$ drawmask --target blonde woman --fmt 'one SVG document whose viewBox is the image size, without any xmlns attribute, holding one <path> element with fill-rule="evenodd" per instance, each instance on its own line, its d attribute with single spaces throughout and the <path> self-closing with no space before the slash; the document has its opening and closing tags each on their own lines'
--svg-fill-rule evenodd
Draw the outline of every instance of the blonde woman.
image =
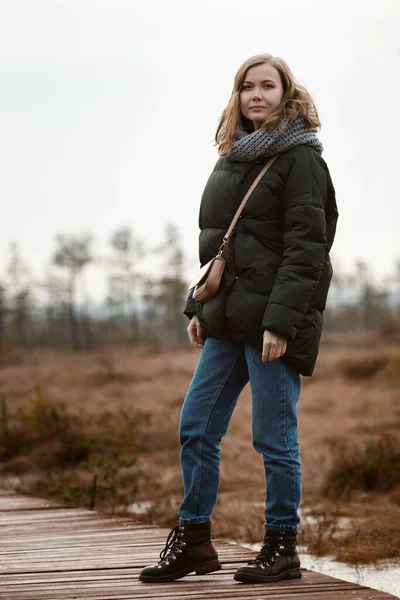
<svg viewBox="0 0 400 600">
<path fill-rule="evenodd" d="M 272 156 L 279 155 L 250 196 L 224 252 L 227 263 L 218 293 L 206 302 L 194 300 L 190 292 L 184 311 L 190 320 L 187 331 L 191 343 L 202 350 L 181 410 L 179 428 L 184 496 L 179 509 L 179 522 L 170 533 L 158 563 L 144 568 L 138 578 L 145 582 L 166 582 L 181 578 L 190 573 L 203 574 L 221 569 L 216 549 L 211 538 L 211 513 L 216 502 L 219 483 L 220 441 L 225 434 L 240 393 L 250 380 L 252 397 L 252 440 L 255 450 L 262 455 L 266 478 L 264 540 L 258 556 L 237 570 L 233 579 L 243 582 L 267 582 L 301 577 L 300 562 L 296 548 L 302 485 L 301 461 L 298 440 L 297 404 L 301 389 L 301 376 L 312 376 L 318 354 L 327 296 L 333 272 L 329 254 L 335 235 L 338 213 L 334 189 L 327 165 L 321 156 L 323 148 L 317 134 L 320 123 L 315 105 L 308 91 L 297 82 L 285 61 L 268 54 L 260 54 L 245 60 L 236 74 L 231 98 L 221 117 L 215 136 L 219 157 L 202 193 L 199 216 L 199 258 L 202 266 L 215 255 L 242 199 L 257 175 Z"/>
</svg>

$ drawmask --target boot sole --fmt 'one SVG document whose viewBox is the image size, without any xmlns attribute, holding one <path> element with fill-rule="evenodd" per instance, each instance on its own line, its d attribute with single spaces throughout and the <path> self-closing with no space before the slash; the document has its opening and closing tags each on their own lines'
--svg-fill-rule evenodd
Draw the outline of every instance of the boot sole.
<svg viewBox="0 0 400 600">
<path fill-rule="evenodd" d="M 145 582 L 152 583 L 173 581 L 173 580 L 181 578 L 194 571 L 198 575 L 202 575 L 222 569 L 222 565 L 218 560 L 214 560 L 206 563 L 199 564 L 194 567 L 190 567 L 172 575 L 159 576 L 152 576 L 140 575 L 138 580 Z"/>
<path fill-rule="evenodd" d="M 255 574 L 254 575 L 247 573 L 235 573 L 234 578 L 237 581 L 248 583 L 256 583 L 269 582 L 281 580 L 286 579 L 297 579 L 302 577 L 302 572 L 298 569 L 293 570 L 285 572 L 278 575 L 272 576 L 259 576 Z"/>
</svg>

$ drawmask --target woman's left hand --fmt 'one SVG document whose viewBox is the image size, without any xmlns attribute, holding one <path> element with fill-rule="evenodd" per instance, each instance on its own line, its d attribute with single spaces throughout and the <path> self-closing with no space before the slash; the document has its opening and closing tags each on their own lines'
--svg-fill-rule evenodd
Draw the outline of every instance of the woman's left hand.
<svg viewBox="0 0 400 600">
<path fill-rule="evenodd" d="M 263 337 L 262 363 L 266 362 L 271 361 L 278 358 L 284 354 L 286 350 L 287 344 L 287 338 L 283 336 L 273 333 L 268 330 L 264 330 Z"/>
</svg>

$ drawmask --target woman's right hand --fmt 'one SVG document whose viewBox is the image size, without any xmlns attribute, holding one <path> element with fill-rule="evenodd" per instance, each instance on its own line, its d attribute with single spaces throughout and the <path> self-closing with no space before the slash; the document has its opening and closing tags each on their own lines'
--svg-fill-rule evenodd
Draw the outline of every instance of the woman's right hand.
<svg viewBox="0 0 400 600">
<path fill-rule="evenodd" d="M 204 341 L 202 337 L 201 329 L 199 321 L 197 315 L 193 315 L 188 327 L 187 326 L 187 330 L 190 342 L 192 344 L 201 349 L 204 345 Z"/>
</svg>

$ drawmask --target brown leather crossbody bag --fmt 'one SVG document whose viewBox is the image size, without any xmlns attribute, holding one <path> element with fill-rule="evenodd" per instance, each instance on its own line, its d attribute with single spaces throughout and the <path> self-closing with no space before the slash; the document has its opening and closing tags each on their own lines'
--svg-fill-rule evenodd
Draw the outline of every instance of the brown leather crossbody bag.
<svg viewBox="0 0 400 600">
<path fill-rule="evenodd" d="M 279 155 L 274 155 L 268 162 L 258 175 L 244 197 L 224 237 L 221 245 L 216 256 L 203 266 L 189 285 L 188 290 L 194 289 L 192 297 L 196 300 L 205 302 L 215 295 L 219 287 L 222 276 L 226 266 L 226 262 L 222 255 L 242 211 L 248 199 L 260 180 Z"/>
</svg>

